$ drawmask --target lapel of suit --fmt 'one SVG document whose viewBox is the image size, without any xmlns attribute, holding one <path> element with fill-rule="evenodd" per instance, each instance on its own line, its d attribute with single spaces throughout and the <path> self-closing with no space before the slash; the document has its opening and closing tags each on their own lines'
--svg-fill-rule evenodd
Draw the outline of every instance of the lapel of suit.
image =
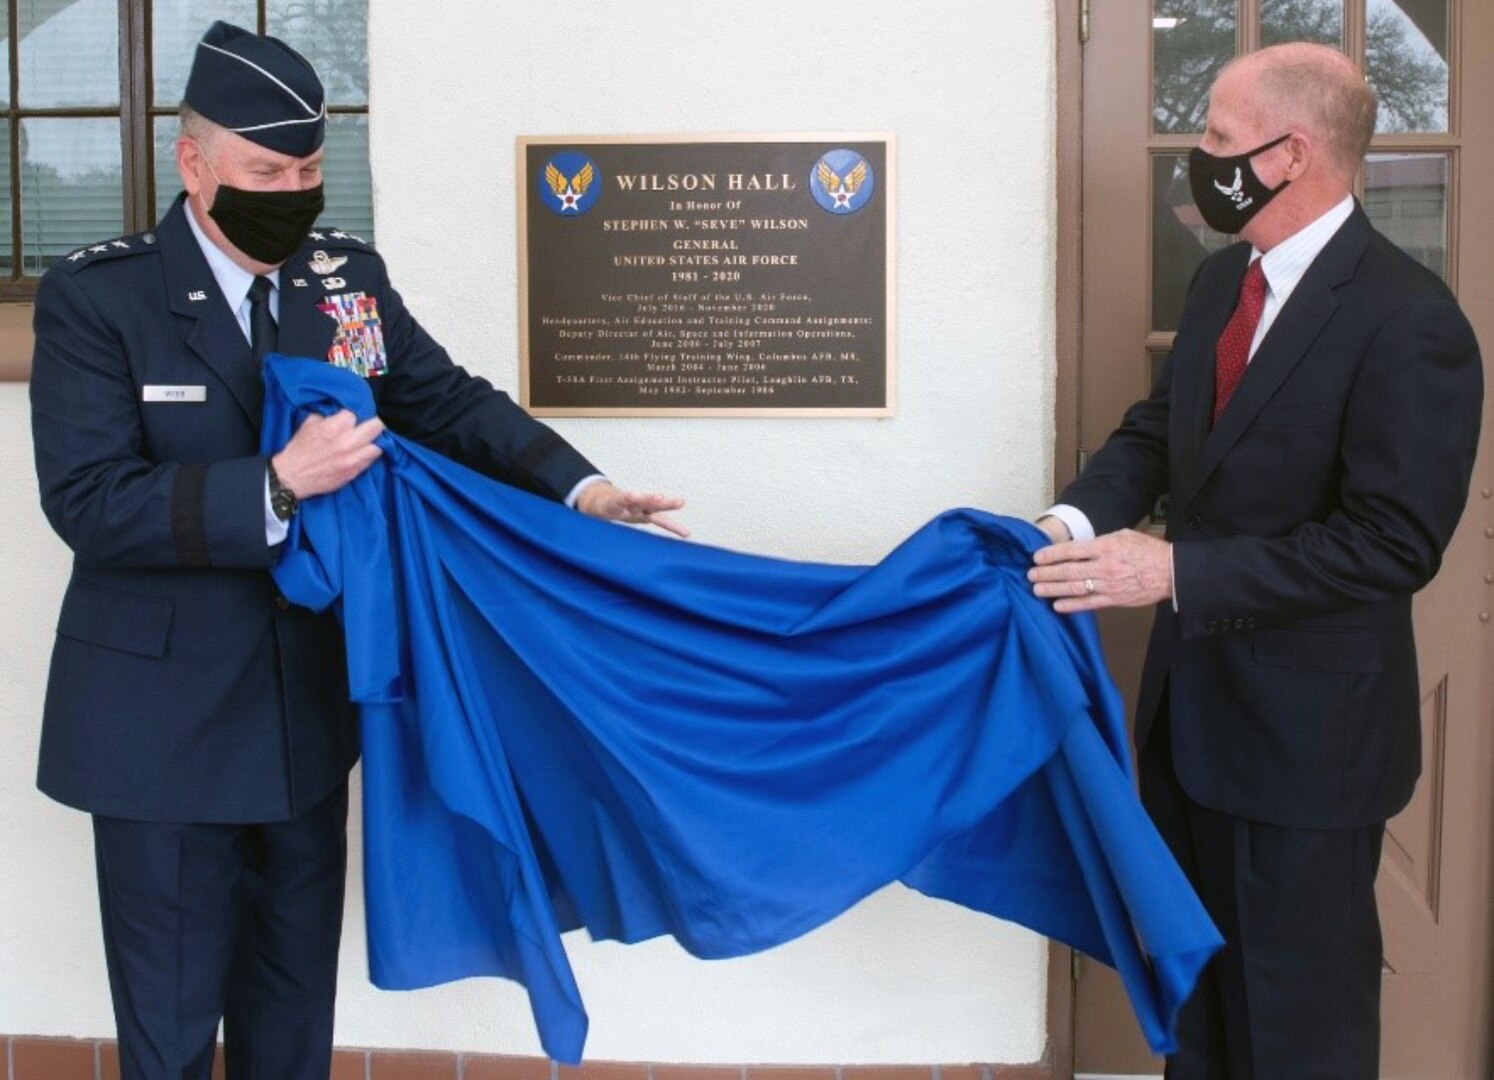
<svg viewBox="0 0 1494 1080">
<path fill-rule="evenodd" d="M 1199 487 L 1198 466 L 1203 446 L 1209 430 L 1217 377 L 1215 347 L 1236 306 L 1241 283 L 1249 261 L 1250 246 L 1242 243 L 1230 256 L 1231 264 L 1221 272 L 1221 283 L 1212 293 L 1199 296 L 1199 311 L 1191 313 L 1174 344 L 1172 363 L 1173 373 L 1172 402 L 1181 419 L 1184 441 L 1181 483 L 1176 485 L 1175 496 L 1187 497 Z"/>
<path fill-rule="evenodd" d="M 1351 279 L 1368 242 L 1371 229 L 1367 219 L 1356 203 L 1355 211 L 1310 265 L 1258 348 L 1218 424 L 1203 439 L 1196 480 L 1190 492 L 1200 489 L 1285 380 L 1299 364 L 1339 305 L 1335 290 Z M 1205 424 L 1212 412 L 1213 393 L 1198 414 Z"/>
<path fill-rule="evenodd" d="M 184 198 L 180 196 L 156 228 L 162 258 L 170 310 L 187 320 L 183 342 L 224 384 L 255 431 L 259 430 L 263 401 L 263 386 L 251 347 L 221 291 L 189 225 Z"/>
<path fill-rule="evenodd" d="M 280 352 L 286 355 L 326 361 L 338 327 L 337 320 L 318 307 L 328 295 L 320 277 L 311 271 L 308 264 L 308 249 L 304 248 L 282 266 L 280 275 L 279 326 L 278 344 Z"/>
</svg>

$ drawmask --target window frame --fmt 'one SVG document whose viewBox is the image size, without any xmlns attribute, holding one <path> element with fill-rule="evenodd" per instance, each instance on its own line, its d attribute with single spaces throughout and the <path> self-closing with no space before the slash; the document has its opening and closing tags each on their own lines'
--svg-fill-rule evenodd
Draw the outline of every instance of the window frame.
<svg viewBox="0 0 1494 1080">
<path fill-rule="evenodd" d="M 153 0 L 118 0 L 120 93 L 118 106 L 24 108 L 20 101 L 20 76 L 19 1 L 8 0 L 6 14 L 8 22 L 9 101 L 0 114 L 9 124 L 10 161 L 9 192 L 12 220 L 10 243 L 14 262 L 10 277 L 0 277 L 0 303 L 28 303 L 33 300 L 41 277 L 24 274 L 20 138 L 20 121 L 33 118 L 94 118 L 119 119 L 121 144 L 121 195 L 124 235 L 146 230 L 156 223 L 157 178 L 154 174 L 154 123 L 161 117 L 175 116 L 178 105 L 156 106 L 153 93 L 154 70 L 152 12 Z M 328 115 L 368 115 L 367 102 L 360 105 L 327 105 Z M 268 0 L 255 0 L 256 33 L 266 33 Z"/>
</svg>

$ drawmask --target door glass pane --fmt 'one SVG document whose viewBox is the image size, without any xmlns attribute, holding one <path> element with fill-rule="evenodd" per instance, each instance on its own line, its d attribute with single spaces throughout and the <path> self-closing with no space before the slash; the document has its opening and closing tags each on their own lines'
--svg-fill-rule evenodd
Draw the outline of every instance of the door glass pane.
<svg viewBox="0 0 1494 1080">
<path fill-rule="evenodd" d="M 1186 154 L 1158 154 L 1152 158 L 1152 280 L 1151 329 L 1158 332 L 1176 331 L 1188 286 L 1199 263 L 1209 254 L 1233 243 L 1233 238 L 1216 232 L 1205 225 L 1192 199 L 1189 186 Z"/>
<path fill-rule="evenodd" d="M 1262 43 L 1267 46 L 1285 42 L 1306 41 L 1342 48 L 1344 19 L 1343 0 L 1261 0 L 1261 27 Z"/>
<path fill-rule="evenodd" d="M 367 104 L 367 0 L 266 0 L 266 27 L 269 34 L 280 38 L 304 55 L 315 67 L 325 86 L 328 104 L 336 106 Z"/>
<path fill-rule="evenodd" d="M 1381 100 L 1377 126 L 1379 132 L 1443 132 L 1448 130 L 1449 72 L 1448 61 L 1448 0 L 1367 0 L 1367 73 Z"/>
<path fill-rule="evenodd" d="M 6 16 L 6 21 L 0 24 L 0 106 L 8 107 L 10 103 L 10 78 L 8 14 L 4 6 L 0 6 L 0 16 Z"/>
<path fill-rule="evenodd" d="M 1423 264 L 1445 278 L 1447 274 L 1447 197 L 1448 157 L 1442 154 L 1371 154 L 1366 161 L 1364 206 L 1376 228 Z"/>
<path fill-rule="evenodd" d="M 214 0 L 208 4 L 201 0 L 154 0 L 151 9 L 152 56 L 154 89 L 153 97 L 155 105 L 174 108 L 180 104 L 196 49 L 196 44 L 214 21 L 220 19 L 251 30 L 255 28 L 257 18 L 255 0 Z"/>
<path fill-rule="evenodd" d="M 369 242 L 374 240 L 370 169 L 369 165 L 367 116 L 360 114 L 330 115 L 328 122 L 323 171 L 327 206 L 319 222 L 355 235 Z"/>
<path fill-rule="evenodd" d="M 119 235 L 123 230 L 123 210 L 120 121 L 113 118 L 66 119 L 34 118 L 21 121 L 21 193 L 23 273 L 37 276 L 74 249 Z"/>
<path fill-rule="evenodd" d="M 157 221 L 164 214 L 182 188 L 176 164 L 175 151 L 179 122 L 177 116 L 166 116 L 153 119 L 155 206 Z"/>
<path fill-rule="evenodd" d="M 120 91 L 118 62 L 120 9 L 118 0 L 19 0 L 18 17 L 20 40 L 20 102 L 26 107 L 95 106 L 118 105 Z"/>
<path fill-rule="evenodd" d="M 12 231 L 13 227 L 11 178 L 10 121 L 0 121 L 0 277 L 9 278 L 15 276 Z"/>
<path fill-rule="evenodd" d="M 1153 0 L 1153 102 L 1154 130 L 1160 133 L 1202 133 L 1206 117 L 1208 90 L 1220 70 L 1236 53 L 1236 0 Z"/>
</svg>

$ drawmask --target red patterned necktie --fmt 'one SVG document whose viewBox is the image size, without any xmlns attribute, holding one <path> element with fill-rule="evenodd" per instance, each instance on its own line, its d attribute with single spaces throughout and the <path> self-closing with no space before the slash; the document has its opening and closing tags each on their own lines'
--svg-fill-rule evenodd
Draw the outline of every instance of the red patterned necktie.
<svg viewBox="0 0 1494 1080">
<path fill-rule="evenodd" d="M 1244 277 L 1237 306 L 1218 343 L 1216 350 L 1217 372 L 1213 421 L 1216 425 L 1242 378 L 1248 364 L 1251 347 L 1264 309 L 1267 283 L 1259 257 L 1251 262 Z"/>
</svg>

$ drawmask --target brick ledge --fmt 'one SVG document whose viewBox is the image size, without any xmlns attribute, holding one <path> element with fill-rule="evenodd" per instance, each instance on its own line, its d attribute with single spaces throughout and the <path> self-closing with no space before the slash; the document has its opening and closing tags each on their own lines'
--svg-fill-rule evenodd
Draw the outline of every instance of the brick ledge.
<svg viewBox="0 0 1494 1080">
<path fill-rule="evenodd" d="M 417 1050 L 337 1048 L 329 1080 L 1054 1080 L 1053 1067 L 1043 1064 L 978 1064 L 911 1066 L 682 1065 L 596 1061 L 577 1068 L 561 1066 L 543 1058 Z M 0 1080 L 120 1080 L 117 1052 L 114 1040 L 0 1035 Z M 223 1079 L 221 1046 L 213 1078 Z"/>
</svg>

